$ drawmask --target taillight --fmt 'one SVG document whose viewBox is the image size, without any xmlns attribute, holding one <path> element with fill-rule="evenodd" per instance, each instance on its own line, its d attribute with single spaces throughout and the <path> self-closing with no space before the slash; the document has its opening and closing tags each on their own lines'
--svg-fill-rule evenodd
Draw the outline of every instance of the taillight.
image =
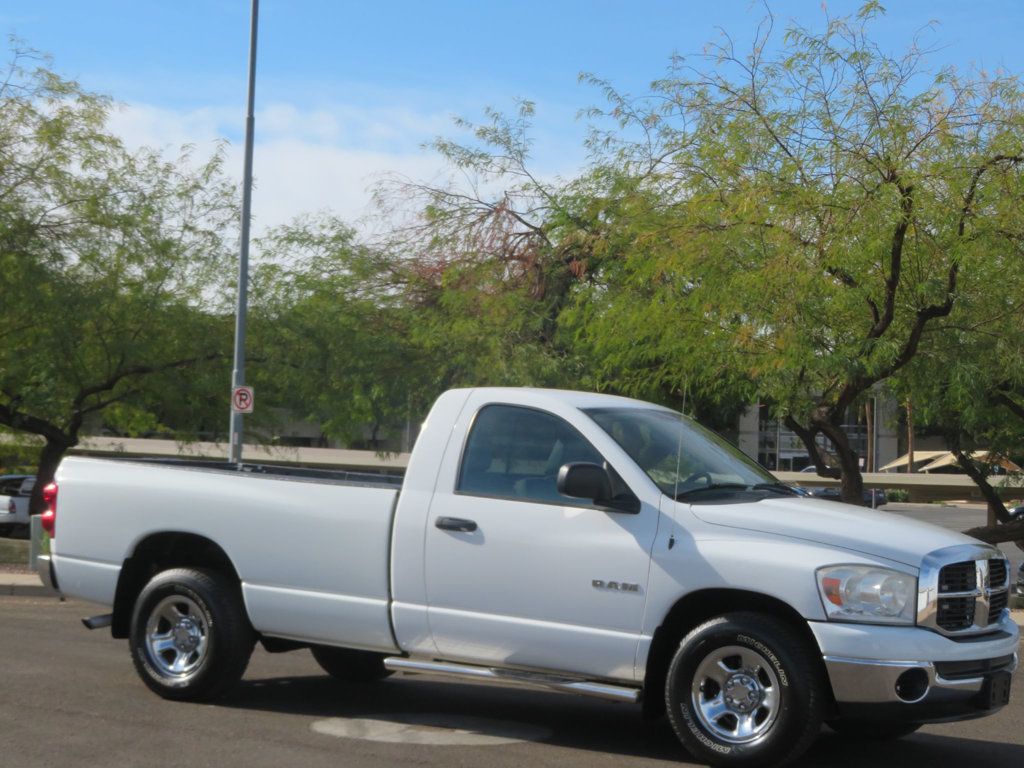
<svg viewBox="0 0 1024 768">
<path fill-rule="evenodd" d="M 41 493 L 42 498 L 45 505 L 45 510 L 40 516 L 40 520 L 43 528 L 51 537 L 55 537 L 56 510 L 58 491 L 58 487 L 56 483 L 51 483 L 44 487 Z"/>
</svg>

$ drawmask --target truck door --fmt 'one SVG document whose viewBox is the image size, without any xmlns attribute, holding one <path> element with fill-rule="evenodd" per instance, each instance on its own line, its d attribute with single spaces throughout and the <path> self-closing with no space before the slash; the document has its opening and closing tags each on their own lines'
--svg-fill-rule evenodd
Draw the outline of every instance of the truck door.
<svg viewBox="0 0 1024 768">
<path fill-rule="evenodd" d="M 568 462 L 605 463 L 605 457 L 565 419 L 545 410 L 497 403 L 478 405 L 465 442 L 448 446 L 428 517 L 424 555 L 429 624 L 437 649 L 443 658 L 473 663 L 555 670 L 626 681 L 635 680 L 634 664 L 642 627 L 651 552 L 658 525 L 657 499 L 638 498 L 633 512 L 596 508 L 593 503 L 560 495 L 555 487 L 558 469 Z M 625 497 L 633 493 L 612 469 L 618 495 Z"/>
</svg>

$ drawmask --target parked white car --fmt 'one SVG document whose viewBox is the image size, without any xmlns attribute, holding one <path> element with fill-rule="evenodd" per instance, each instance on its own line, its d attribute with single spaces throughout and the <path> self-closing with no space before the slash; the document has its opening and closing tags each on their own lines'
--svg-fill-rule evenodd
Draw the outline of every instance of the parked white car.
<svg viewBox="0 0 1024 768">
<path fill-rule="evenodd" d="M 586 393 L 524 389 L 465 389 L 444 393 L 431 410 L 402 480 L 280 468 L 67 458 L 44 493 L 53 557 L 41 570 L 64 594 L 113 607 L 86 622 L 127 640 L 139 676 L 153 691 L 168 699 L 212 699 L 240 679 L 257 640 L 273 651 L 308 647 L 325 670 L 338 678 L 366 680 L 402 670 L 553 688 L 641 704 L 650 715 L 665 711 L 680 740 L 697 760 L 723 766 L 775 765 L 797 757 L 817 737 L 823 722 L 842 733 L 897 737 L 927 723 L 985 716 L 1008 704 L 1020 635 L 1006 608 L 1010 583 L 1009 563 L 996 548 L 940 528 L 866 509 L 797 495 L 718 436 L 671 410 L 639 401 Z"/>
<path fill-rule="evenodd" d="M 30 498 L 35 482 L 35 477 L 30 475 L 0 475 L 0 535 L 7 536 L 16 534 L 21 535 L 27 534 L 29 525 L 29 506 Z"/>
<path fill-rule="evenodd" d="M 17 507 L 13 498 L 6 495 L 0 495 L 0 536 L 8 536 L 13 532 L 16 526 L 17 518 Z"/>
</svg>

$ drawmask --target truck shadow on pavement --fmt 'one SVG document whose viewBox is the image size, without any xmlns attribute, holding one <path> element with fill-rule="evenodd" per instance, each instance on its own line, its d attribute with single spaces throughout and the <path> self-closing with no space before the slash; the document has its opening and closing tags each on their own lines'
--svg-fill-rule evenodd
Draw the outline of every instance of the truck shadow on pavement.
<svg viewBox="0 0 1024 768">
<path fill-rule="evenodd" d="M 296 676 L 245 680 L 234 692 L 220 702 L 222 706 L 320 718 L 362 718 L 402 724 L 410 718 L 428 718 L 443 714 L 445 723 L 457 725 L 459 716 L 467 719 L 467 728 L 486 735 L 503 736 L 509 724 L 536 726 L 547 734 L 537 742 L 560 747 L 685 764 L 687 756 L 664 719 L 652 723 L 642 719 L 639 707 L 558 693 L 437 680 L 422 676 L 398 676 L 374 683 L 342 683 L 325 676 Z M 1024 763 L 1024 745 L 970 738 L 920 733 L 892 742 L 857 741 L 838 736 L 826 728 L 798 766 L 860 767 L 865 765 L 931 768 L 942 765 L 983 763 L 988 768 L 1020 768 Z M 1007 738 L 1017 738 L 1020 734 L 1008 731 Z M 488 734 L 489 724 L 493 724 L 493 734 Z"/>
</svg>

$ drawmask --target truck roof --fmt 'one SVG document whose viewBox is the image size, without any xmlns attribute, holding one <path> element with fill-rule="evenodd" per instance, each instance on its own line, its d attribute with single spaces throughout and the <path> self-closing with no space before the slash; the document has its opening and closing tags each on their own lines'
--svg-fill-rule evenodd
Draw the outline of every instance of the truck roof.
<svg viewBox="0 0 1024 768">
<path fill-rule="evenodd" d="M 643 401 L 615 395 L 571 390 L 525 387 L 476 387 L 453 391 L 468 391 L 488 394 L 498 399 L 507 400 L 511 402 L 522 402 L 527 400 L 539 405 L 546 402 L 553 404 L 566 405 L 581 409 L 606 407 L 655 409 L 669 411 L 666 407 Z"/>
</svg>

